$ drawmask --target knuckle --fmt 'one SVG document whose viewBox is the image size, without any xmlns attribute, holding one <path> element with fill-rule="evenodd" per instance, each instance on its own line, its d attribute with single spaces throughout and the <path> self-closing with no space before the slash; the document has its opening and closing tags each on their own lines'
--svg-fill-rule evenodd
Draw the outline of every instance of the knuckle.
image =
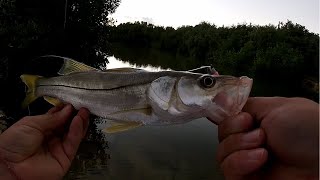
<svg viewBox="0 0 320 180">
<path fill-rule="evenodd" d="M 220 168 L 223 170 L 224 174 L 233 174 L 233 168 L 234 170 L 236 166 L 237 167 L 236 163 L 237 163 L 234 157 L 230 156 L 227 158 L 221 163 Z"/>
<path fill-rule="evenodd" d="M 22 118 L 21 121 L 29 121 L 31 118 L 31 116 L 26 116 Z"/>
<path fill-rule="evenodd" d="M 243 121 L 250 120 L 252 119 L 252 116 L 247 112 L 242 112 L 240 115 L 242 116 L 240 118 L 242 119 L 239 119 Z"/>
<path fill-rule="evenodd" d="M 229 141 L 227 145 L 228 145 L 228 148 L 233 150 L 234 151 L 241 150 L 245 148 L 247 148 L 248 144 L 244 137 L 242 133 L 240 134 L 235 134 L 231 136 Z"/>
<path fill-rule="evenodd" d="M 239 153 L 234 153 L 232 154 L 226 158 L 224 162 L 222 163 L 220 167 L 221 167 L 225 175 L 230 176 L 238 175 L 241 174 L 242 165 L 241 164 L 242 159 L 239 155 Z"/>
<path fill-rule="evenodd" d="M 221 141 L 231 135 L 237 133 L 245 132 L 246 131 L 252 127 L 253 123 L 251 115 L 248 113 L 242 113 L 238 115 L 232 118 L 234 119 L 227 121 L 226 121 L 222 123 L 218 127 L 218 132 L 219 140 Z"/>
<path fill-rule="evenodd" d="M 240 149 L 241 149 L 243 143 L 242 143 L 241 139 L 238 134 L 234 134 L 229 136 L 220 143 L 218 147 L 217 153 L 217 157 L 216 157 L 219 163 L 221 163 L 227 156 L 236 151 Z"/>
<path fill-rule="evenodd" d="M 24 123 L 28 123 L 32 122 L 32 121 L 34 118 L 34 116 L 26 116 L 24 117 L 19 121 L 24 124 Z"/>
</svg>

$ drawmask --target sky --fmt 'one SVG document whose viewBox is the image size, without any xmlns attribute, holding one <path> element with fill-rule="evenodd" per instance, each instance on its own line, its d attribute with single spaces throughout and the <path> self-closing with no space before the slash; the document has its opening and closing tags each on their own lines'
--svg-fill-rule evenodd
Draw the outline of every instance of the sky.
<svg viewBox="0 0 320 180">
<path fill-rule="evenodd" d="M 251 23 L 255 25 L 264 25 L 273 24 L 277 25 L 279 21 L 284 22 L 288 20 L 303 25 L 310 31 L 315 33 L 319 33 L 319 0 L 121 0 L 120 5 L 112 16 L 117 22 L 116 24 L 127 22 L 144 21 L 157 25 L 164 26 L 170 26 L 176 28 L 185 25 L 189 25 L 193 26 L 198 24 L 203 21 L 209 22 L 219 26 L 228 26 L 246 23 Z"/>
</svg>

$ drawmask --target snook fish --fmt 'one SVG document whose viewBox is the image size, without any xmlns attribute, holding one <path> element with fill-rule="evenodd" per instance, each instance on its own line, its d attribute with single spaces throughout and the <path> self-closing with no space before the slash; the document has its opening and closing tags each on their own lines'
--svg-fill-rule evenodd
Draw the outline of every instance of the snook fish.
<svg viewBox="0 0 320 180">
<path fill-rule="evenodd" d="M 122 131 L 143 125 L 165 125 L 185 123 L 197 118 L 204 117 L 208 117 L 218 124 L 227 117 L 239 113 L 244 105 L 249 95 L 252 85 L 252 79 L 245 77 L 237 77 L 221 75 L 216 76 L 205 74 L 182 71 L 167 71 L 151 72 L 139 69 L 131 68 L 121 68 L 102 71 L 78 62 L 74 60 L 65 58 L 63 66 L 58 73 L 60 76 L 46 78 L 38 76 L 25 74 L 21 76 L 22 81 L 27 85 L 29 89 L 23 104 L 24 108 L 39 97 L 43 97 L 49 102 L 55 105 L 59 103 L 70 103 L 77 109 L 84 107 L 88 109 L 94 115 L 117 122 L 112 126 L 104 130 L 109 133 Z"/>
</svg>

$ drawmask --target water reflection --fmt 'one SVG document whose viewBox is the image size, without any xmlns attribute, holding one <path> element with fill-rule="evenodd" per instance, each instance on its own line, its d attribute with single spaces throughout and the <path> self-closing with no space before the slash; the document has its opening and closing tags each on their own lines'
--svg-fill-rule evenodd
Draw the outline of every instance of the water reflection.
<svg viewBox="0 0 320 180">
<path fill-rule="evenodd" d="M 126 132 L 108 136 L 110 145 L 111 158 L 109 162 L 108 173 L 106 174 L 109 179 L 214 179 L 222 177 L 215 163 L 215 157 L 217 142 L 216 138 L 217 132 L 215 126 L 205 119 L 201 119 L 182 125 L 177 125 L 165 127 L 143 127 Z"/>
<path fill-rule="evenodd" d="M 82 143 L 76 158 L 72 165 L 70 172 L 66 175 L 65 179 L 97 179 L 132 180 L 151 179 L 155 180 L 160 179 L 171 180 L 184 179 L 223 179 L 215 160 L 216 148 L 218 143 L 217 138 L 217 127 L 204 118 L 185 124 L 159 127 L 155 126 L 145 126 L 124 132 L 113 134 L 103 134 L 101 130 L 106 126 L 106 122 L 95 118 L 91 122 L 87 139 Z M 108 57 L 109 63 L 103 68 L 132 67 L 136 67 L 152 71 L 156 71 L 163 70 L 159 67 L 133 65 L 122 61 L 114 57 Z"/>
<path fill-rule="evenodd" d="M 97 126 L 102 122 L 97 118 L 92 118 L 91 117 L 87 135 L 80 145 L 79 149 L 70 169 L 68 173 L 65 177 L 65 179 L 85 179 L 90 178 L 94 175 L 107 169 L 107 163 L 110 158 L 109 147 L 108 141 L 106 140 L 105 136 Z"/>
<path fill-rule="evenodd" d="M 142 65 L 132 64 L 128 62 L 123 61 L 119 59 L 114 56 L 111 56 L 107 58 L 109 62 L 106 62 L 105 67 L 101 67 L 104 69 L 109 69 L 123 67 L 130 67 L 143 69 L 149 71 L 155 71 L 168 70 L 172 70 L 168 68 L 165 69 L 160 67 L 152 66 L 148 64 L 149 65 Z"/>
</svg>

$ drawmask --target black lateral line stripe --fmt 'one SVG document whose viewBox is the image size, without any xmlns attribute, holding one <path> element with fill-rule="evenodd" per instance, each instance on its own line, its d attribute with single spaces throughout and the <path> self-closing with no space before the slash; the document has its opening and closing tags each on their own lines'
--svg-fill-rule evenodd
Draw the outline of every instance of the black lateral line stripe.
<svg viewBox="0 0 320 180">
<path fill-rule="evenodd" d="M 38 87 L 63 87 L 75 89 L 87 90 L 94 91 L 109 90 L 115 90 L 124 88 L 129 87 L 131 87 L 137 85 L 142 85 L 147 84 L 149 83 L 145 83 L 143 84 L 138 84 L 125 86 L 121 86 L 113 88 L 108 88 L 110 89 L 104 88 L 97 89 L 87 88 L 79 87 L 64 85 L 38 85 Z"/>
</svg>

